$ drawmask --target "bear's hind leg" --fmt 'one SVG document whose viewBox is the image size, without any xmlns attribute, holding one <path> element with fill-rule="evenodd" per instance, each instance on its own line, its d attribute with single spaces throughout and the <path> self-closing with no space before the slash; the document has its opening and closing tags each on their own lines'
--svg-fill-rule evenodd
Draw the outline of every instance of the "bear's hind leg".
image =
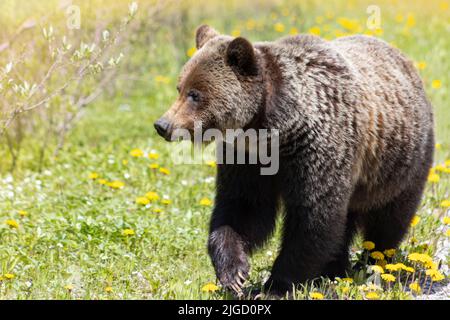
<svg viewBox="0 0 450 320">
<path fill-rule="evenodd" d="M 382 207 L 370 210 L 362 215 L 362 219 L 364 238 L 367 241 L 371 241 L 375 243 L 375 250 L 380 251 L 395 248 L 398 246 L 409 229 L 410 223 L 420 203 L 423 190 L 423 185 L 419 183 L 414 186 L 409 188 L 403 192 L 393 200 Z"/>
</svg>

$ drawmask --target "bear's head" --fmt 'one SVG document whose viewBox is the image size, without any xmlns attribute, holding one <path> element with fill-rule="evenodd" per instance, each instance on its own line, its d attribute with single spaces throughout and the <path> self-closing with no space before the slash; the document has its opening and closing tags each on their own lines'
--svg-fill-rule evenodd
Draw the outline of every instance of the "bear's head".
<svg viewBox="0 0 450 320">
<path fill-rule="evenodd" d="M 223 132 L 227 129 L 236 129 L 245 128 L 256 117 L 263 102 L 264 86 L 263 82 L 262 69 L 258 52 L 248 40 L 240 37 L 235 38 L 219 34 L 212 28 L 206 25 L 201 25 L 196 32 L 196 43 L 197 51 L 182 69 L 177 86 L 179 94 L 177 99 L 165 114 L 155 122 L 155 127 L 158 133 L 168 141 L 172 141 L 172 134 L 175 129 L 186 129 L 192 134 L 196 125 L 201 124 L 202 131 L 213 128 Z"/>
</svg>

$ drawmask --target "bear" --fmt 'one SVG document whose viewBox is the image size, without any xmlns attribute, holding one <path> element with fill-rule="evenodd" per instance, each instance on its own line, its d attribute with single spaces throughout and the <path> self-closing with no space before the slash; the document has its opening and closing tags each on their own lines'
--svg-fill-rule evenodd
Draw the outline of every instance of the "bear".
<svg viewBox="0 0 450 320">
<path fill-rule="evenodd" d="M 202 25 L 197 30 L 195 38 L 197 50 L 184 66 L 179 77 L 177 101 L 154 123 L 158 133 L 168 140 L 175 129 L 182 128 L 193 131 L 195 121 L 201 121 L 203 129 L 252 128 L 276 128 L 279 132 L 279 171 L 273 175 L 260 175 L 259 164 L 218 164 L 215 203 L 212 212 L 207 248 L 218 279 L 224 288 L 241 295 L 250 270 L 248 258 L 256 249 L 261 248 L 273 232 L 278 214 L 282 215 L 282 236 L 280 248 L 263 290 L 278 295 L 284 295 L 297 285 L 322 276 L 332 278 L 345 275 L 350 268 L 349 247 L 356 233 L 360 232 L 365 240 L 374 242 L 378 251 L 397 248 L 406 232 L 421 200 L 434 153 L 434 124 L 432 107 L 426 96 L 423 84 L 411 61 L 396 48 L 375 37 L 357 35 L 342 37 L 329 41 L 313 35 L 287 36 L 271 42 L 252 43 L 245 38 L 222 35 L 208 25 Z"/>
</svg>

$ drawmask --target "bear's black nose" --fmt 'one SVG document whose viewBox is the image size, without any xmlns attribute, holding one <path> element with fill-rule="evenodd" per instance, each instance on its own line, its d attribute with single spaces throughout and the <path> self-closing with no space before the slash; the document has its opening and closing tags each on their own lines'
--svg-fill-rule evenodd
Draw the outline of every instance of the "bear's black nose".
<svg viewBox="0 0 450 320">
<path fill-rule="evenodd" d="M 170 123 L 164 118 L 159 118 L 154 124 L 154 126 L 156 130 L 159 135 L 167 140 L 169 140 L 170 137 L 169 136 L 170 132 L 169 131 Z"/>
</svg>

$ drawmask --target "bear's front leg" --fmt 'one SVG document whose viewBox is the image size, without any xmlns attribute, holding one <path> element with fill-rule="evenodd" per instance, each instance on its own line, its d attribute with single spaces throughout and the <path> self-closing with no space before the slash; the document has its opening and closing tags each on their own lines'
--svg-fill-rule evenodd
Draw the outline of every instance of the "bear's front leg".
<svg viewBox="0 0 450 320">
<path fill-rule="evenodd" d="M 277 194 L 275 176 L 260 176 L 260 166 L 254 165 L 219 165 L 217 177 L 217 193 L 210 226 L 210 235 L 208 241 L 208 251 L 218 279 L 225 288 L 232 290 L 237 294 L 241 294 L 243 285 L 248 276 L 250 267 L 247 256 L 257 247 L 262 245 L 274 229 L 277 204 Z"/>
<path fill-rule="evenodd" d="M 348 180 L 345 175 L 340 176 L 331 174 L 322 176 L 316 172 L 315 176 L 310 178 L 300 175 L 295 176 L 291 174 L 285 176 L 285 181 L 283 185 L 282 196 L 285 204 L 286 214 L 283 227 L 283 235 L 281 249 L 272 269 L 271 276 L 265 285 L 265 291 L 276 295 L 283 296 L 288 292 L 292 292 L 294 286 L 327 274 L 327 266 L 334 263 L 345 266 L 347 261 L 339 261 L 346 257 L 344 250 L 348 250 L 346 237 L 347 208 L 350 195 L 350 188 Z M 303 172 L 299 170 L 287 172 Z"/>
</svg>

